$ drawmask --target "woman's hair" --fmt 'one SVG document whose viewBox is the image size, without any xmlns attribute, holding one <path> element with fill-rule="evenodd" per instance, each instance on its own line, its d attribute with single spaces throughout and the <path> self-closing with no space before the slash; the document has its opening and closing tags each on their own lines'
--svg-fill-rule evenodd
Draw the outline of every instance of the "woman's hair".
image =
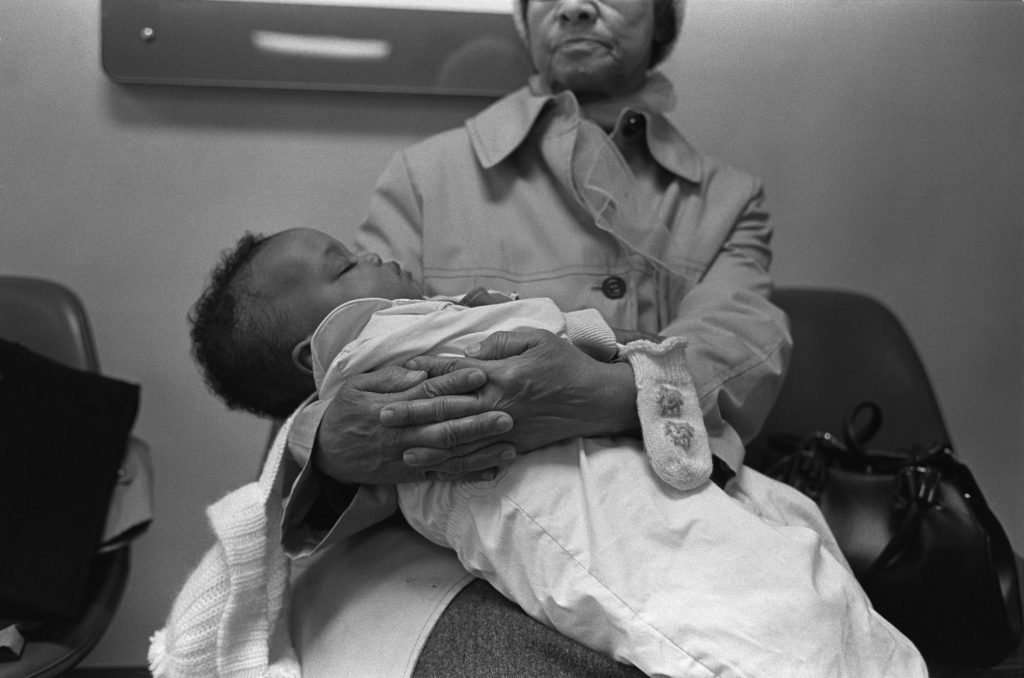
<svg viewBox="0 0 1024 678">
<path fill-rule="evenodd" d="M 683 21 L 685 6 L 685 0 L 654 0 L 654 34 L 652 42 L 650 63 L 647 68 L 653 68 L 664 60 L 670 53 L 678 37 Z M 530 0 L 514 0 L 518 6 L 517 25 L 524 40 L 526 39 L 525 33 L 527 5 Z"/>
<path fill-rule="evenodd" d="M 654 0 L 654 36 L 652 41 L 651 60 L 648 68 L 653 68 L 664 60 L 671 52 L 681 29 L 685 7 L 685 0 Z"/>
<path fill-rule="evenodd" d="M 270 238 L 261 234 L 245 233 L 232 250 L 225 250 L 211 274 L 208 284 L 188 314 L 192 356 L 200 367 L 207 386 L 232 409 L 242 409 L 262 417 L 285 418 L 315 390 L 311 378 L 296 369 L 291 357 L 294 346 L 304 338 L 295 331 L 287 316 L 252 288 L 252 264 L 259 251 Z"/>
</svg>

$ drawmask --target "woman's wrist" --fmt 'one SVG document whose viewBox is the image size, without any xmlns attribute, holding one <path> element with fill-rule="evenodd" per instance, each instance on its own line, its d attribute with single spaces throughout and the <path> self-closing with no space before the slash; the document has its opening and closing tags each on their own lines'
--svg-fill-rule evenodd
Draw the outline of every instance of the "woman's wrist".
<svg viewBox="0 0 1024 678">
<path fill-rule="evenodd" d="M 631 366 L 625 362 L 612 362 L 604 365 L 597 374 L 595 395 L 591 401 L 591 410 L 582 422 L 586 429 L 579 435 L 610 435 L 631 434 L 639 431 L 640 425 L 636 402 L 637 393 L 634 374 Z"/>
</svg>

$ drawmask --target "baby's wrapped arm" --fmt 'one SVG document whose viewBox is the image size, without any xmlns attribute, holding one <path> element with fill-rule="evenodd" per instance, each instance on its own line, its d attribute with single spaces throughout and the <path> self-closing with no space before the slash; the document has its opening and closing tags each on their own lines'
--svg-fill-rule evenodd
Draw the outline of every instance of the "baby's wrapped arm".
<svg viewBox="0 0 1024 678">
<path fill-rule="evenodd" d="M 615 358 L 618 353 L 618 346 L 615 333 L 596 309 L 588 308 L 582 310 L 565 313 L 566 333 L 569 340 L 578 348 L 585 353 L 602 362 L 608 362 Z"/>
</svg>

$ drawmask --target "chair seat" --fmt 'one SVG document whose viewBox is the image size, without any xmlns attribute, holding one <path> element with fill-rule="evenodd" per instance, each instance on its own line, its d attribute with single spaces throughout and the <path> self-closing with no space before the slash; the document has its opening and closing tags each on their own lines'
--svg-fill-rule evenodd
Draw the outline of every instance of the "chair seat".
<svg viewBox="0 0 1024 678">
<path fill-rule="evenodd" d="M 82 660 L 95 646 L 107 628 L 118 606 L 126 584 L 129 572 L 129 548 L 125 546 L 97 557 L 89 577 L 89 590 L 91 594 L 80 616 L 71 620 L 54 621 L 37 630 L 24 633 L 26 641 L 21 657 L 15 661 L 0 662 L 0 678 L 41 678 L 45 676 L 59 676 Z"/>
</svg>

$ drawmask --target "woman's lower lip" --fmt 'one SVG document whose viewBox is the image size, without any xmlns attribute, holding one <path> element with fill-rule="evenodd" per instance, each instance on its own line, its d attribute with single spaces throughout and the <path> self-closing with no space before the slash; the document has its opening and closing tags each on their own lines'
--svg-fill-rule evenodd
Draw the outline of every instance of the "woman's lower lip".
<svg viewBox="0 0 1024 678">
<path fill-rule="evenodd" d="M 605 48 L 604 44 L 596 40 L 582 39 L 576 39 L 560 43 L 555 51 L 564 52 L 588 52 Z"/>
</svg>

